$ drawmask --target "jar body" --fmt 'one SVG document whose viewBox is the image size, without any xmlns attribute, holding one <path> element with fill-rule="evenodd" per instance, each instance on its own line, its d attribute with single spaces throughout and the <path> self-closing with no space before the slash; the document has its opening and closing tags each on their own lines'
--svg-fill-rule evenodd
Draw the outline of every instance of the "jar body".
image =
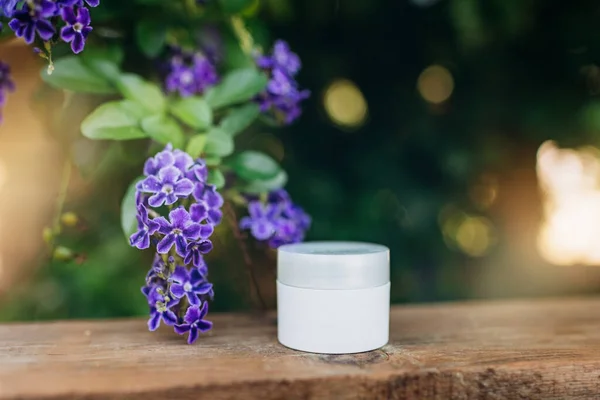
<svg viewBox="0 0 600 400">
<path fill-rule="evenodd" d="M 390 283 L 375 287 L 360 289 L 338 290 L 312 289 L 289 286 L 277 281 L 278 337 L 279 342 L 288 348 L 309 352 L 329 354 L 341 354 L 365 352 L 377 349 L 388 343 L 389 334 Z"/>
</svg>

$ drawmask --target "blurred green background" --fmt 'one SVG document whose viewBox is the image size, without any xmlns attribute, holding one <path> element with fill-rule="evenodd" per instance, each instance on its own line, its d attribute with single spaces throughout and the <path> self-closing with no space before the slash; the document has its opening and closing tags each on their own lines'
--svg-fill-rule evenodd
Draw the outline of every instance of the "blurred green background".
<svg viewBox="0 0 600 400">
<path fill-rule="evenodd" d="M 575 150 L 564 154 L 557 149 L 542 178 L 563 177 L 563 185 L 546 185 L 570 193 L 596 193 L 599 176 L 595 168 L 596 150 L 580 146 L 597 146 L 600 129 L 600 67 L 600 5 L 597 1 L 509 0 L 402 0 L 390 1 L 338 0 L 302 1 L 264 0 L 257 3 L 247 23 L 256 40 L 267 48 L 276 38 L 284 38 L 303 60 L 299 83 L 313 92 L 298 123 L 286 128 L 255 127 L 240 138 L 241 147 L 261 149 L 282 162 L 290 177 L 287 187 L 293 198 L 314 217 L 308 240 L 354 240 L 378 242 L 390 247 L 392 258 L 392 298 L 395 303 L 480 298 L 596 293 L 600 285 L 593 249 L 600 246 L 595 235 L 597 198 L 591 196 L 589 214 L 574 202 L 577 213 L 558 228 L 553 238 L 539 244 L 544 221 L 553 209 L 540 194 L 539 146 L 550 139 Z M 81 170 L 69 189 L 65 209 L 76 213 L 80 221 L 73 227 L 65 227 L 59 243 L 77 254 L 74 261 L 53 260 L 41 244 L 9 285 L 1 287 L 0 318 L 6 320 L 113 317 L 147 314 L 146 303 L 139 291 L 152 256 L 128 247 L 120 229 L 119 204 L 129 181 L 140 172 L 140 144 L 93 144 L 79 137 L 76 122 L 52 140 L 71 144 L 75 163 Z M 241 255 L 224 223 L 208 261 L 216 295 L 213 311 L 249 310 L 255 303 Z M 274 253 L 249 241 L 263 296 L 274 306 Z M 43 99 L 28 111 L 44 118 L 44 105 L 55 95 L 38 88 L 34 94 Z M 585 177 L 588 187 L 577 192 L 574 185 Z M 50 211 L 40 217 L 47 226 L 53 217 Z M 560 247 L 572 237 L 574 246 Z M 12 260 L 4 258 L 3 267 L 8 269 Z M 6 112 L 7 126 L 11 126 L 11 114 Z M 554 264 L 574 264 L 568 269 Z M 553 245 L 554 253 L 542 249 Z"/>
</svg>

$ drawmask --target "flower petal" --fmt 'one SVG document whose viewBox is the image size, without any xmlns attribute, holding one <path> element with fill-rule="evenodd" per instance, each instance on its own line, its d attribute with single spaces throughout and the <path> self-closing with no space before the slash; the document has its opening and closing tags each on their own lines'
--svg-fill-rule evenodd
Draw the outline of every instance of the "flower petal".
<svg viewBox="0 0 600 400">
<path fill-rule="evenodd" d="M 204 240 L 200 242 L 197 247 L 199 252 L 202 254 L 206 254 L 210 252 L 213 248 L 213 245 L 211 241 L 209 240 Z"/>
<path fill-rule="evenodd" d="M 188 338 L 188 344 L 192 344 L 197 340 L 199 335 L 198 328 L 194 326 L 192 326 Z"/>
<path fill-rule="evenodd" d="M 196 323 L 199 331 L 203 333 L 204 333 L 212 329 L 213 324 L 211 321 L 201 320 Z"/>
<path fill-rule="evenodd" d="M 205 239 L 209 237 L 213 234 L 214 230 L 214 227 L 210 224 L 203 224 L 199 225 L 199 237 L 203 239 Z"/>
<path fill-rule="evenodd" d="M 178 180 L 181 175 L 181 171 L 177 168 L 173 166 L 168 166 L 160 169 L 158 176 L 159 180 L 164 184 L 167 183 L 173 184 Z"/>
<path fill-rule="evenodd" d="M 171 224 L 163 217 L 162 216 L 154 219 L 152 220 L 157 223 L 159 227 L 159 229 L 158 229 L 160 233 L 167 234 L 171 232 L 172 228 Z"/>
<path fill-rule="evenodd" d="M 82 34 L 83 33 L 76 32 L 73 40 L 71 43 L 71 48 L 73 52 L 73 53 L 78 54 L 83 51 L 85 44 L 85 40 Z"/>
<path fill-rule="evenodd" d="M 191 324 L 195 322 L 199 319 L 200 319 L 201 312 L 199 307 L 189 307 L 186 312 L 184 319 L 187 323 Z"/>
<path fill-rule="evenodd" d="M 169 280 L 176 283 L 183 285 L 185 282 L 189 281 L 189 274 L 186 268 L 182 266 L 179 266 L 175 268 L 175 270 Z"/>
<path fill-rule="evenodd" d="M 148 200 L 148 204 L 153 207 L 160 207 L 167 199 L 167 195 L 164 193 L 161 192 L 151 195 Z"/>
<path fill-rule="evenodd" d="M 67 42 L 67 43 L 72 41 L 75 35 L 75 32 L 72 26 L 66 26 L 61 29 L 60 35 L 63 41 Z"/>
<path fill-rule="evenodd" d="M 194 292 L 200 295 L 208 294 L 212 289 L 213 287 L 212 283 L 204 282 L 198 285 L 199 286 L 194 287 Z"/>
<path fill-rule="evenodd" d="M 188 245 L 186 238 L 182 235 L 176 235 L 175 243 L 176 249 L 177 254 L 182 257 L 185 258 L 188 252 L 187 247 L 187 243 Z"/>
<path fill-rule="evenodd" d="M 192 192 L 194 188 L 194 184 L 189 179 L 185 178 L 183 178 L 176 183 L 174 187 L 174 191 L 175 195 L 182 197 L 186 197 L 190 195 Z"/>
<path fill-rule="evenodd" d="M 170 310 L 166 310 L 166 311 L 162 313 L 162 318 L 165 324 L 169 326 L 174 326 L 177 322 L 177 317 L 174 312 Z"/>
<path fill-rule="evenodd" d="M 148 321 L 148 328 L 150 331 L 154 331 L 159 327 L 161 319 L 161 316 L 155 309 L 153 313 L 152 312 Z"/>
<path fill-rule="evenodd" d="M 202 307 L 199 312 L 199 315 L 197 319 L 200 320 L 204 318 L 207 314 L 209 309 L 207 301 L 206 303 L 205 301 Z"/>
<path fill-rule="evenodd" d="M 46 20 L 40 19 L 35 24 L 39 37 L 46 41 L 50 39 L 51 39 L 55 32 L 55 30 L 53 26 L 50 22 Z"/>
<path fill-rule="evenodd" d="M 272 236 L 274 232 L 274 228 L 272 224 L 268 220 L 264 219 L 260 219 L 254 221 L 251 228 L 251 232 L 254 237 L 258 240 L 265 240 Z"/>
<path fill-rule="evenodd" d="M 183 230 L 188 222 L 191 220 L 190 216 L 186 210 L 182 207 L 178 207 L 169 213 L 169 217 L 172 226 Z"/>
<path fill-rule="evenodd" d="M 207 207 L 202 203 L 196 203 L 190 206 L 190 214 L 192 221 L 197 222 L 201 222 L 208 216 Z"/>
<path fill-rule="evenodd" d="M 78 10 L 77 21 L 78 22 L 85 26 L 86 26 L 90 25 L 91 21 L 90 14 L 88 9 L 84 7 L 80 7 Z"/>
<path fill-rule="evenodd" d="M 168 233 L 157 245 L 157 252 L 160 254 L 167 254 L 172 247 L 175 242 L 175 235 L 171 233 Z"/>
<path fill-rule="evenodd" d="M 140 187 L 143 192 L 150 193 L 157 193 L 161 191 L 163 186 L 159 179 L 156 177 L 152 175 L 150 175 L 142 181 L 141 182 Z"/>
<path fill-rule="evenodd" d="M 180 284 L 172 284 L 170 289 L 173 296 L 179 299 L 183 297 L 185 294 L 185 292 L 182 285 Z"/>
<path fill-rule="evenodd" d="M 261 202 L 257 201 L 251 201 L 248 205 L 248 211 L 250 216 L 254 219 L 256 219 L 262 217 L 266 214 L 263 206 Z"/>
<path fill-rule="evenodd" d="M 174 331 L 179 334 L 182 335 L 190 331 L 191 327 L 189 324 L 182 324 L 178 325 L 174 325 Z"/>
<path fill-rule="evenodd" d="M 77 18 L 73 7 L 63 7 L 61 11 L 61 15 L 63 20 L 70 25 L 73 25 L 77 23 Z"/>
<path fill-rule="evenodd" d="M 190 272 L 190 283 L 195 287 L 199 285 L 205 281 L 205 277 L 201 272 L 200 270 L 196 268 L 192 268 Z"/>
<path fill-rule="evenodd" d="M 223 215 L 221 211 L 216 209 L 212 209 L 208 211 L 208 219 L 212 224 L 217 225 L 221 222 L 222 218 L 222 214 Z"/>
<path fill-rule="evenodd" d="M 189 302 L 191 306 L 196 306 L 196 307 L 200 306 L 201 302 L 197 295 L 194 293 L 188 293 L 190 292 L 186 293 L 188 301 Z"/>
</svg>

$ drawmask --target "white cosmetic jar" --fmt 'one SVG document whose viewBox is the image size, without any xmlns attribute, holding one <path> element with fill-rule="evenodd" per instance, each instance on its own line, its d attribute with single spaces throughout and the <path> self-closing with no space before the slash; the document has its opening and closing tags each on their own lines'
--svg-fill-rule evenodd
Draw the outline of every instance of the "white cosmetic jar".
<svg viewBox="0 0 600 400">
<path fill-rule="evenodd" d="M 278 341 L 288 348 L 309 352 L 331 354 L 340 354 L 364 352 L 377 349 L 388 343 L 389 335 L 390 284 L 389 271 L 389 249 L 381 245 L 357 242 L 312 242 L 284 245 L 278 248 L 277 279 Z"/>
</svg>

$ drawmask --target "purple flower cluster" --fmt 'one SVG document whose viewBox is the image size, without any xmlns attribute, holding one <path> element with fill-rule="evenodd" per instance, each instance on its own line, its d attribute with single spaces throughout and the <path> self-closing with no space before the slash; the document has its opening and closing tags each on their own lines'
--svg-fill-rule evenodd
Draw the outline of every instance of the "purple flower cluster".
<svg viewBox="0 0 600 400">
<path fill-rule="evenodd" d="M 138 229 L 130 238 L 131 246 L 143 249 L 155 246 L 156 254 L 142 291 L 147 298 L 150 309 L 149 330 L 156 330 L 161 322 L 173 327 L 179 335 L 189 332 L 188 343 L 193 343 L 198 337 L 199 332 L 206 332 L 213 325 L 204 319 L 208 311 L 208 301 L 214 297 L 212 285 L 207 281 L 208 270 L 203 257 L 213 249 L 210 239 L 216 225 L 221 222 L 223 199 L 214 186 L 206 183 L 208 173 L 206 165 L 202 159 L 194 159 L 188 154 L 169 145 L 162 151 L 147 160 L 144 166 L 145 178 L 136 185 L 136 198 Z"/>
<path fill-rule="evenodd" d="M 289 124 L 299 117 L 301 113 L 300 102 L 309 97 L 311 93 L 307 90 L 300 90 L 294 77 L 301 68 L 301 63 L 299 57 L 291 51 L 287 43 L 279 39 L 274 45 L 272 53 L 270 56 L 261 55 L 256 58 L 256 65 L 269 74 L 269 80 L 266 88 L 264 92 L 258 95 L 257 100 L 261 107 L 261 111 L 273 113 L 277 119 L 281 120 L 284 124 Z"/>
<path fill-rule="evenodd" d="M 216 69 L 213 63 L 207 56 L 200 52 L 192 53 L 187 52 L 179 48 L 174 48 L 166 69 L 166 75 L 164 85 L 166 93 L 179 93 L 180 96 L 187 97 L 197 94 L 202 94 L 208 88 L 214 85 L 218 82 L 218 77 Z"/>
<path fill-rule="evenodd" d="M 7 63 L 0 61 L 0 108 L 3 108 L 6 103 L 7 99 L 7 93 L 15 91 L 15 85 L 13 80 L 11 76 L 10 67 Z M 2 115 L 0 112 L 0 124 L 2 121 Z"/>
<path fill-rule="evenodd" d="M 248 203 L 248 208 L 249 216 L 245 217 L 240 220 L 240 228 L 249 230 L 254 238 L 260 241 L 267 241 L 270 247 L 276 248 L 284 244 L 300 242 L 304 240 L 305 234 L 309 228 L 311 223 L 311 219 L 309 215 L 304 212 L 302 208 L 292 202 L 287 192 L 283 188 L 269 193 L 266 204 L 258 200 L 253 200 Z"/>
<path fill-rule="evenodd" d="M 85 6 L 95 7 L 99 4 L 99 0 L 27 0 L 19 9 L 17 6 L 19 2 L 14 0 L 4 0 L 2 4 L 2 11 L 5 16 L 12 18 L 8 26 L 14 31 L 16 36 L 24 39 L 26 43 L 32 44 L 37 36 L 44 41 L 49 41 L 56 33 L 56 26 L 61 20 L 64 25 L 60 31 L 60 38 L 65 42 L 71 44 L 72 51 L 77 54 L 83 51 L 87 37 L 92 30 L 89 10 Z"/>
</svg>

